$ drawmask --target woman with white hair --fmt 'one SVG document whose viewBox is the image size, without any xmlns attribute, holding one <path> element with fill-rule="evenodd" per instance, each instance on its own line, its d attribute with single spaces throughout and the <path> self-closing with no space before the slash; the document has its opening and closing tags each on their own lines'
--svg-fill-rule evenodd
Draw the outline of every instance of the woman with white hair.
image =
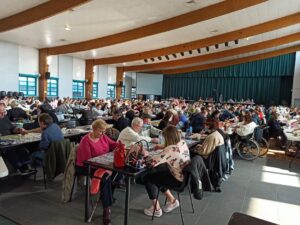
<svg viewBox="0 0 300 225">
<path fill-rule="evenodd" d="M 142 140 L 146 140 L 148 142 L 158 143 L 158 139 L 149 137 L 141 136 L 140 133 L 142 131 L 143 125 L 143 121 L 142 119 L 137 117 L 132 120 L 131 127 L 127 127 L 123 130 L 121 132 L 119 136 L 118 141 L 120 141 L 125 144 L 126 147 L 128 147 L 137 142 Z"/>
</svg>

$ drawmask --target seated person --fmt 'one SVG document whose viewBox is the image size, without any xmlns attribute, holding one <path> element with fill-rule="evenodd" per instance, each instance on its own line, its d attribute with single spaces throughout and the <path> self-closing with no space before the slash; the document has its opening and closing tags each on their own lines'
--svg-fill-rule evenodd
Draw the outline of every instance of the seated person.
<svg viewBox="0 0 300 225">
<path fill-rule="evenodd" d="M 184 179 L 182 171 L 185 165 L 187 165 L 190 160 L 189 149 L 185 141 L 181 140 L 181 135 L 177 130 L 175 126 L 169 125 L 163 130 L 162 134 L 165 139 L 165 147 L 161 153 L 153 155 L 151 159 L 153 168 L 145 175 L 143 179 L 149 198 L 152 202 L 151 208 L 144 209 L 144 213 L 148 216 L 152 216 L 154 211 L 154 216 L 159 217 L 162 215 L 162 210 L 166 213 L 170 212 L 179 206 L 179 202 L 172 194 L 168 189 L 161 189 L 167 199 L 166 205 L 161 209 L 158 201 L 155 209 L 156 198 L 158 190 L 158 185 L 162 187 L 165 185 L 170 185 L 176 187 L 180 186 Z"/>
<path fill-rule="evenodd" d="M 219 120 L 215 119 L 208 119 L 205 124 L 209 133 L 209 135 L 207 136 L 202 144 L 198 144 L 194 149 L 194 151 L 195 153 L 200 155 L 204 158 L 206 158 L 214 151 L 217 146 L 220 146 L 224 144 L 224 139 L 222 135 L 218 129 L 219 129 Z"/>
<path fill-rule="evenodd" d="M 282 127 L 281 129 L 281 124 L 279 120 L 278 121 L 278 116 L 276 112 L 272 112 L 271 115 L 269 122 L 268 120 L 269 132 L 269 136 L 275 138 L 280 137 L 281 141 L 280 146 L 282 149 L 285 149 L 287 140 L 287 138 L 283 131 Z"/>
<path fill-rule="evenodd" d="M 192 128 L 194 133 L 198 133 L 202 131 L 205 125 L 206 116 L 205 115 L 206 109 L 203 107 L 200 112 L 199 108 L 196 109 L 196 113 L 193 114 L 190 118 L 190 125 Z"/>
<path fill-rule="evenodd" d="M 13 167 L 21 172 L 22 175 L 26 175 L 32 172 L 31 168 L 30 170 L 30 165 L 31 161 L 29 155 L 29 151 L 24 147 L 21 146 L 4 152 L 4 156 Z M 28 132 L 22 128 L 18 128 L 13 125 L 6 115 L 7 113 L 5 107 L 6 107 L 4 103 L 0 101 L 0 132 L 1 136 L 3 136 L 15 134 L 20 134 L 24 135 Z"/>
<path fill-rule="evenodd" d="M 16 101 L 14 100 L 10 103 L 11 109 L 7 111 L 7 115 L 10 121 L 18 121 L 20 119 L 29 119 L 29 116 L 27 114 L 22 108 L 18 107 L 18 105 Z"/>
<path fill-rule="evenodd" d="M 170 124 L 173 118 L 173 113 L 171 111 L 167 111 L 164 116 L 160 122 L 158 126 L 158 129 L 162 130 Z"/>
<path fill-rule="evenodd" d="M 147 114 L 142 114 L 142 118 L 145 130 L 149 130 L 148 134 L 146 135 L 148 136 L 155 137 L 153 136 L 158 137 L 161 132 L 161 130 L 156 128 L 153 126 L 152 127 L 151 121 L 151 117 L 152 119 L 151 115 Z"/>
<path fill-rule="evenodd" d="M 142 119 L 137 117 L 138 118 L 134 118 L 132 122 L 131 127 L 127 127 L 123 130 L 122 131 L 119 136 L 118 141 L 120 141 L 125 144 L 126 147 L 128 147 L 137 142 L 142 140 L 146 140 L 148 142 L 152 142 L 157 143 L 159 139 L 155 138 L 154 138 L 143 136 L 140 135 L 141 132 L 143 127 L 143 121 Z"/>
<path fill-rule="evenodd" d="M 247 111 L 245 114 L 243 122 L 240 123 L 236 129 L 236 134 L 237 134 L 242 137 L 245 136 L 249 135 L 253 133 L 255 128 L 257 127 L 257 124 L 252 120 L 251 113 Z"/>
<path fill-rule="evenodd" d="M 42 130 L 41 139 L 39 146 L 41 151 L 37 151 L 32 153 L 32 157 L 40 159 L 44 159 L 45 155 L 45 151 L 49 148 L 51 143 L 55 141 L 61 141 L 65 138 L 60 128 L 57 124 L 53 123 L 53 119 L 50 115 L 46 113 L 43 113 L 39 115 L 38 120 L 41 130 Z"/>
<path fill-rule="evenodd" d="M 221 113 L 220 118 L 221 121 L 231 120 L 235 121 L 233 120 L 236 120 L 236 117 L 234 113 L 235 110 L 234 107 L 231 107 L 227 110 L 225 110 Z"/>
<path fill-rule="evenodd" d="M 116 148 L 117 142 L 112 140 L 104 134 L 107 126 L 106 122 L 101 119 L 97 119 L 92 124 L 92 131 L 84 136 L 81 140 L 77 151 L 76 164 L 76 173 L 79 175 L 87 175 L 87 171 L 82 162 L 91 158 L 105 154 L 112 150 Z M 100 197 L 103 207 L 103 224 L 107 225 L 111 224 L 110 214 L 112 210 L 110 208 L 113 202 L 112 189 L 111 185 L 105 185 L 107 184 L 111 184 L 111 178 L 103 174 L 101 181 L 101 190 Z"/>
<path fill-rule="evenodd" d="M 130 123 L 129 119 L 124 117 L 122 111 L 120 110 L 115 110 L 113 113 L 112 118 L 111 120 L 107 120 L 108 125 L 109 124 L 113 124 L 113 128 L 114 128 L 120 131 L 120 132 L 127 127 L 131 126 L 130 125 Z"/>
</svg>

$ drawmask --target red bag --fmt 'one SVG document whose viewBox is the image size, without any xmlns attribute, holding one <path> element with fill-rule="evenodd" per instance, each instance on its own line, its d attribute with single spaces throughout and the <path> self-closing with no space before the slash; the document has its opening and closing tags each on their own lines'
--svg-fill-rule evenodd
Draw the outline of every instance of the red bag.
<svg viewBox="0 0 300 225">
<path fill-rule="evenodd" d="M 117 167 L 124 167 L 125 165 L 125 145 L 120 141 L 119 141 L 117 146 L 114 151 L 114 166 Z"/>
</svg>

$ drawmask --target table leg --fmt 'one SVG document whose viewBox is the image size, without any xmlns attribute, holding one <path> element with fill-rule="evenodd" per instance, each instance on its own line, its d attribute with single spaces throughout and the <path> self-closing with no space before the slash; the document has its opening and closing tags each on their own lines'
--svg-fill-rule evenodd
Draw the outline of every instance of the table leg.
<svg viewBox="0 0 300 225">
<path fill-rule="evenodd" d="M 89 211 L 90 193 L 89 195 L 90 185 L 89 179 L 90 177 L 90 165 L 87 165 L 87 169 L 86 184 L 85 202 L 85 222 L 88 222 L 90 212 Z"/>
<path fill-rule="evenodd" d="M 125 207 L 124 223 L 124 225 L 127 225 L 128 224 L 129 212 L 129 208 L 130 192 L 131 178 L 130 176 L 126 176 L 125 178 L 126 188 L 126 192 Z"/>
<path fill-rule="evenodd" d="M 298 146 L 296 150 L 295 155 L 290 161 L 289 166 L 290 169 L 294 160 L 298 155 L 300 151 L 300 146 Z"/>
</svg>

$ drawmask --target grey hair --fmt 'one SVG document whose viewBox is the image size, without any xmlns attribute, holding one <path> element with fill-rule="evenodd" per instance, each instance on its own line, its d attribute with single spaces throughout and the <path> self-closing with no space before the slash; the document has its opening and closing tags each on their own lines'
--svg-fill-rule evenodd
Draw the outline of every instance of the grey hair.
<svg viewBox="0 0 300 225">
<path fill-rule="evenodd" d="M 138 125 L 144 122 L 143 121 L 141 118 L 137 117 L 133 119 L 131 123 L 131 125 L 132 127 L 136 125 Z"/>
</svg>

